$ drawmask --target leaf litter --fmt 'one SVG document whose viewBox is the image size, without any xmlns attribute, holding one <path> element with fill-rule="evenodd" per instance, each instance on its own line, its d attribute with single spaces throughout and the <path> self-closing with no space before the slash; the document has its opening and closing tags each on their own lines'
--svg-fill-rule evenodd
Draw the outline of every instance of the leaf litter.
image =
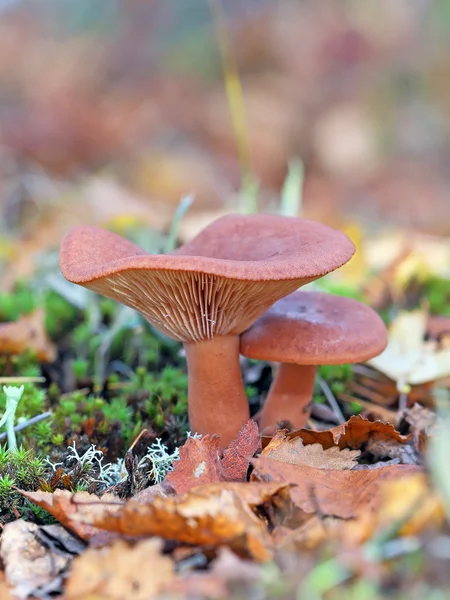
<svg viewBox="0 0 450 600">
<path fill-rule="evenodd" d="M 330 542 L 348 551 L 366 543 L 381 532 L 395 529 L 397 536 L 420 535 L 431 528 L 443 527 L 445 512 L 439 493 L 427 494 L 430 483 L 423 465 L 429 437 L 436 425 L 435 413 L 417 404 L 398 415 L 399 430 L 391 423 L 356 415 L 341 425 L 325 430 L 278 431 L 272 438 L 260 437 L 256 423 L 252 420 L 245 424 L 235 441 L 221 455 L 218 436 L 190 436 L 179 451 L 179 457 L 161 483 L 147 488 L 125 501 L 110 493 L 98 495 L 58 489 L 54 492 L 22 492 L 28 500 L 49 512 L 77 539 L 83 539 L 89 548 L 80 550 L 79 556 L 67 552 L 55 562 L 51 559 L 53 548 L 38 543 L 44 527 L 36 526 L 33 539 L 43 558 L 41 568 L 32 556 L 29 571 L 43 574 L 40 583 L 24 576 L 25 563 L 19 566 L 7 538 L 18 540 L 17 534 L 9 524 L 5 528 L 2 555 L 9 584 L 17 595 L 20 590 L 64 592 L 65 597 L 76 600 L 90 595 L 107 600 L 129 596 L 151 598 L 165 592 L 184 595 L 199 593 L 213 597 L 225 596 L 238 580 L 242 590 L 264 577 L 260 565 L 279 564 L 281 551 L 310 552 Z M 241 573 L 235 577 L 219 565 L 222 556 Z M 150 575 L 143 566 L 150 560 L 155 567 Z"/>
<path fill-rule="evenodd" d="M 132 598 L 136 600 L 148 600 L 164 590 L 174 577 L 174 563 L 170 557 L 162 555 L 162 542 L 157 538 L 140 541 L 132 546 L 122 540 L 115 540 L 110 546 L 98 549 L 88 549 L 79 557 L 74 560 L 67 582 L 65 590 L 65 599 L 70 600 L 81 600 L 92 597 L 107 600 L 121 600 L 127 598 Z"/>
<path fill-rule="evenodd" d="M 277 432 L 261 452 L 259 438 L 252 434 L 257 426 L 248 422 L 230 448 L 236 459 L 233 476 L 227 468 L 228 449 L 220 456 L 217 436 L 190 437 L 180 451 L 180 458 L 161 486 L 153 486 L 123 503 L 110 493 L 100 497 L 84 492 L 71 493 L 67 491 L 25 493 L 28 499 L 44 508 L 70 531 L 90 543 L 91 547 L 72 562 L 64 565 L 61 570 L 68 579 L 65 589 L 66 597 L 75 600 L 89 594 L 112 600 L 123 597 L 135 590 L 135 597 L 151 598 L 164 590 L 190 590 L 198 579 L 200 588 L 219 594 L 228 588 L 225 579 L 218 581 L 213 559 L 226 550 L 247 566 L 249 560 L 264 564 L 276 559 L 280 550 L 294 546 L 297 550 L 317 547 L 328 539 L 344 543 L 361 544 L 377 531 L 390 525 L 398 518 L 402 519 L 401 535 L 417 532 L 442 522 L 444 511 L 438 495 L 428 496 L 419 511 L 413 509 L 427 489 L 428 477 L 421 466 L 376 462 L 373 469 L 358 470 L 363 452 L 373 439 L 382 445 L 397 444 L 401 447 L 407 446 L 411 436 L 401 434 L 390 424 L 370 421 L 361 417 L 353 417 L 346 424 L 327 431 Z M 195 561 L 200 556 L 206 556 L 198 564 L 212 563 L 208 573 L 196 576 Z M 179 573 L 176 566 L 180 560 L 193 561 L 187 573 Z M 150 559 L 155 566 L 150 575 L 144 566 Z M 408 502 L 402 501 L 404 489 L 408 490 Z M 250 569 L 250 580 L 256 572 Z"/>
</svg>

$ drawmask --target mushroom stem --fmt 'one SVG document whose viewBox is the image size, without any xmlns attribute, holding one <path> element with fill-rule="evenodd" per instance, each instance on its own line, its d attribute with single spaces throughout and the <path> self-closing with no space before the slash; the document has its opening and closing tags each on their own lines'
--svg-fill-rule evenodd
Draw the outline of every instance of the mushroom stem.
<svg viewBox="0 0 450 600">
<path fill-rule="evenodd" d="M 270 389 L 262 411 L 260 422 L 260 430 L 275 426 L 278 422 L 288 420 L 295 429 L 304 428 L 310 415 L 317 366 L 306 366 L 287 363 L 281 363 Z"/>
<path fill-rule="evenodd" d="M 189 420 L 192 431 L 202 434 L 211 434 L 216 433 L 220 435 L 220 446 L 223 450 L 234 440 L 242 427 L 250 419 L 249 407 L 242 378 L 239 360 L 239 336 L 233 335 L 227 335 L 196 343 L 184 343 L 188 369 L 188 404 Z"/>
</svg>

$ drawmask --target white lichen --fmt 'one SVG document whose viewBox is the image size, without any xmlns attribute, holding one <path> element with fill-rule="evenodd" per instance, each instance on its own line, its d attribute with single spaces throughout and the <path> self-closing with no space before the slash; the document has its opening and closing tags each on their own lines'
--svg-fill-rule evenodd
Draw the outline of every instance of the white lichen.
<svg viewBox="0 0 450 600">
<path fill-rule="evenodd" d="M 159 483 L 163 481 L 168 472 L 173 470 L 173 462 L 178 461 L 180 457 L 180 453 L 179 448 L 176 448 L 172 454 L 168 454 L 168 449 L 166 445 L 162 443 L 161 439 L 158 437 L 148 449 L 146 455 L 142 458 L 138 464 L 138 468 L 141 468 L 150 464 L 150 467 L 147 471 L 147 473 L 155 483 Z"/>
</svg>

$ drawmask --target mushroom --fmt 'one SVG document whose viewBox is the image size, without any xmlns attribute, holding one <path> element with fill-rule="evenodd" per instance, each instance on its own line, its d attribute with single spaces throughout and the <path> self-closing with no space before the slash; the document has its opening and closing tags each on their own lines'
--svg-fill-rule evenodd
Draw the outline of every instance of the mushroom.
<svg viewBox="0 0 450 600">
<path fill-rule="evenodd" d="M 246 331 L 241 336 L 240 351 L 242 355 L 249 358 L 276 362 L 280 364 L 261 413 L 260 424 L 261 431 L 274 427 L 279 422 L 288 420 L 295 429 L 304 427 L 309 418 L 317 367 L 319 365 L 337 365 L 356 362 L 363 362 L 381 353 L 387 345 L 387 332 L 383 321 L 373 309 L 363 303 L 347 298 L 324 293 L 297 291 L 279 300 L 270 308 Z"/>
<path fill-rule="evenodd" d="M 150 255 L 133 243 L 111 232 L 95 227 L 77 227 L 67 234 L 61 245 L 60 263 L 63 274 L 70 281 L 84 286 L 135 309 L 160 331 L 184 344 L 188 369 L 188 404 L 191 429 L 201 434 L 220 433 L 222 447 L 226 447 L 249 417 L 249 409 L 240 371 L 239 356 L 239 334 L 246 330 L 274 302 L 301 286 L 322 276 L 347 262 L 354 252 L 354 246 L 345 234 L 312 221 L 275 215 L 228 215 L 215 221 L 188 243 L 168 255 Z"/>
</svg>

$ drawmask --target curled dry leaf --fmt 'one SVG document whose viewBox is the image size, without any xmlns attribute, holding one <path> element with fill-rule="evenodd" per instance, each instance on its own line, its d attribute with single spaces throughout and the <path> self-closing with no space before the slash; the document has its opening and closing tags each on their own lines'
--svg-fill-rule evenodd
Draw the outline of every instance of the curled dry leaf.
<svg viewBox="0 0 450 600">
<path fill-rule="evenodd" d="M 302 439 L 299 437 L 291 439 L 287 439 L 285 433 L 281 432 L 277 433 L 263 452 L 262 455 L 274 460 L 293 465 L 304 465 L 316 468 L 337 470 L 352 469 L 357 463 L 356 461 L 360 454 L 359 450 L 342 449 L 337 446 L 325 449 L 318 443 L 305 446 Z"/>
<path fill-rule="evenodd" d="M 57 489 L 54 493 L 46 492 L 29 492 L 21 491 L 22 494 L 32 502 L 48 511 L 53 516 L 63 525 L 72 532 L 78 535 L 81 539 L 88 540 L 99 532 L 95 527 L 80 520 L 86 517 L 94 518 L 94 515 L 100 514 L 107 508 L 111 512 L 119 509 L 121 505 L 120 501 L 117 497 L 110 494 L 105 494 L 100 498 L 96 495 L 85 492 L 79 492 L 73 493 L 66 490 L 61 490 Z"/>
<path fill-rule="evenodd" d="M 290 483 L 296 486 L 291 491 L 291 497 L 294 504 L 305 512 L 348 519 L 356 517 L 361 510 L 370 510 L 376 501 L 381 482 L 388 480 L 395 480 L 405 475 L 418 472 L 420 467 L 397 465 L 371 470 L 362 471 L 319 469 L 303 465 L 295 465 L 284 463 L 265 457 L 261 457 L 251 460 L 255 468 L 252 474 L 252 481 L 276 481 Z"/>
<path fill-rule="evenodd" d="M 261 446 L 257 423 L 250 419 L 242 428 L 237 437 L 224 452 L 222 460 L 220 459 L 219 436 L 206 435 L 201 438 L 189 438 L 180 450 L 180 460 L 174 463 L 174 470 L 168 473 L 165 481 L 176 493 L 181 494 L 198 485 L 223 481 L 245 481 L 249 465 L 249 461 Z"/>
<path fill-rule="evenodd" d="M 29 350 L 35 353 L 38 360 L 45 362 L 50 362 L 56 359 L 56 347 L 49 341 L 44 324 L 44 309 L 38 309 L 28 315 L 24 315 L 14 322 L 10 322 L 0 323 L 0 354 L 6 354 L 19 355 Z"/>
<path fill-rule="evenodd" d="M 98 600 L 121 600 L 129 597 L 135 600 L 150 600 L 161 592 L 172 580 L 174 576 L 174 568 L 172 560 L 168 557 L 161 554 L 161 539 L 142 540 L 132 547 L 122 540 L 115 540 L 111 546 L 99 549 L 88 549 L 79 557 L 74 560 L 65 591 L 65 599 L 70 600 L 80 600 L 93 597 Z"/>
<path fill-rule="evenodd" d="M 248 504 L 233 488 L 227 490 L 227 483 L 216 487 L 202 486 L 181 496 L 163 498 L 156 496 L 151 504 L 143 505 L 131 499 L 118 511 L 107 511 L 97 516 L 86 517 L 86 521 L 98 528 L 123 534 L 129 536 L 157 536 L 194 545 L 204 545 L 217 547 L 228 546 L 240 556 L 249 556 L 262 561 L 269 560 L 271 556 L 271 540 L 265 525 L 254 514 Z M 281 488 L 271 487 L 270 491 Z M 265 498 L 267 491 L 260 497 Z"/>
<path fill-rule="evenodd" d="M 343 448 L 359 449 L 371 439 L 375 437 L 379 440 L 392 440 L 407 444 L 410 436 L 405 436 L 400 434 L 391 423 L 380 421 L 370 421 L 360 415 L 356 415 L 351 417 L 347 422 L 332 429 L 321 431 L 314 431 L 306 429 L 297 430 L 286 434 L 287 439 L 301 438 L 305 445 L 317 443 L 321 444 L 324 449 L 330 448 L 336 446 Z M 263 438 L 263 446 L 267 446 L 271 439 Z"/>
</svg>

